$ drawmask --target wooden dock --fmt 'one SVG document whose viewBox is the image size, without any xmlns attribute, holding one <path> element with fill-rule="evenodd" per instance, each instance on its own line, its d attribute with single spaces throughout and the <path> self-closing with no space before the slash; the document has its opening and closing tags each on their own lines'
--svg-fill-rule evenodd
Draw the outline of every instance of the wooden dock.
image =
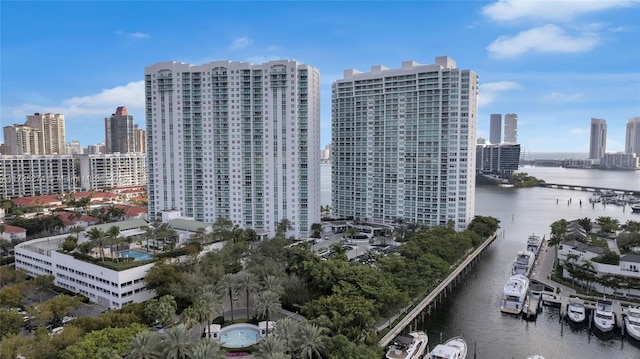
<svg viewBox="0 0 640 359">
<path fill-rule="evenodd" d="M 474 264 L 483 252 L 498 237 L 497 232 L 486 240 L 475 250 L 469 255 L 454 269 L 450 275 L 446 278 L 407 314 L 377 343 L 383 348 L 389 345 L 396 336 L 402 333 L 408 327 L 411 329 L 412 324 L 420 314 L 425 312 L 431 304 L 435 304 L 444 297 L 452 290 L 455 283 L 460 280 L 460 277 L 466 274 L 472 264 Z"/>
</svg>

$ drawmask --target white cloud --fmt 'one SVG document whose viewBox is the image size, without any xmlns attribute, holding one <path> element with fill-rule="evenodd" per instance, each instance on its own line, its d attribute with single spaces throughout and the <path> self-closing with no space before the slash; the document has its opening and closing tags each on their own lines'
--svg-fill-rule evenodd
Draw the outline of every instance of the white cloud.
<svg viewBox="0 0 640 359">
<path fill-rule="evenodd" d="M 574 135 L 581 135 L 589 133 L 589 130 L 581 128 L 573 128 L 569 130 L 569 134 Z"/>
<path fill-rule="evenodd" d="M 543 1 L 531 0 L 527 1 L 515 0 L 502 0 L 483 7 L 482 13 L 492 20 L 499 21 L 516 21 L 526 19 L 567 22 L 583 14 L 611 9 L 636 6 L 640 3 L 636 1 Z"/>
<path fill-rule="evenodd" d="M 116 107 L 121 106 L 126 106 L 129 111 L 144 109 L 145 104 L 144 87 L 144 81 L 138 81 L 136 82 L 131 82 L 125 85 L 103 90 L 95 94 L 84 96 L 74 97 L 63 100 L 61 105 L 57 106 L 51 106 L 32 104 L 23 104 L 16 107 L 11 111 L 14 116 L 23 118 L 26 113 L 43 112 L 59 113 L 70 119 L 86 116 L 97 116 L 101 118 L 107 117 L 115 111 Z"/>
<path fill-rule="evenodd" d="M 479 87 L 478 102 L 478 107 L 484 106 L 493 102 L 500 93 L 502 92 L 519 89 L 521 87 L 518 83 L 509 81 L 501 81 L 503 82 L 484 83 L 480 83 Z"/>
<path fill-rule="evenodd" d="M 140 32 L 136 32 L 128 33 L 121 31 L 117 31 L 114 33 L 120 36 L 135 39 L 149 39 L 151 36 L 148 34 Z"/>
<path fill-rule="evenodd" d="M 583 98 L 584 95 L 581 93 L 567 93 L 553 92 L 542 97 L 546 100 L 558 102 L 564 102 L 575 101 L 579 99 Z"/>
<path fill-rule="evenodd" d="M 565 31 L 556 25 L 549 24 L 541 27 L 534 28 L 521 32 L 514 36 L 501 36 L 490 44 L 487 49 L 495 58 L 507 58 L 516 57 L 529 52 L 547 53 L 551 52 L 562 53 L 572 53 L 589 51 L 601 42 L 598 35 L 592 33 L 586 32 L 577 37 L 572 37 L 566 34 Z"/>
<path fill-rule="evenodd" d="M 228 49 L 233 50 L 238 50 L 246 47 L 252 43 L 252 42 L 249 38 L 245 37 L 242 37 L 235 39 Z"/>
<path fill-rule="evenodd" d="M 270 45 L 272 46 L 268 46 L 265 50 L 266 52 L 270 52 L 282 50 L 282 47 L 275 45 Z"/>
</svg>

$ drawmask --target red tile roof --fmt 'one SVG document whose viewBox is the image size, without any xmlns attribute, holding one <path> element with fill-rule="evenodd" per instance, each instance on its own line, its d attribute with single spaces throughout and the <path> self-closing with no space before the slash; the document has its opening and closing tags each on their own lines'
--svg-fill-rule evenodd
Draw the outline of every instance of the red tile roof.
<svg viewBox="0 0 640 359">
<path fill-rule="evenodd" d="M 45 206 L 49 206 L 53 204 L 60 204 L 62 201 L 62 195 L 41 195 L 43 196 L 24 197 L 12 199 L 12 201 L 16 206 L 23 207 L 31 206 L 39 204 Z"/>
<path fill-rule="evenodd" d="M 114 206 L 121 209 L 123 209 L 126 217 L 136 217 L 141 214 L 144 213 L 148 213 L 148 209 L 144 207 L 136 206 L 124 205 L 119 204 Z"/>
<path fill-rule="evenodd" d="M 0 225 L 4 226 L 5 230 L 5 233 L 26 233 L 27 230 L 24 228 L 16 226 L 14 226 L 4 223 L 0 223 Z"/>
<path fill-rule="evenodd" d="M 68 226 L 74 225 L 78 223 L 79 222 L 85 222 L 91 224 L 97 223 L 98 219 L 94 217 L 85 215 L 81 215 L 80 218 L 77 218 L 75 212 L 62 211 L 60 212 L 55 212 L 54 215 L 61 217 L 65 225 Z M 74 215 L 73 219 L 68 218 L 72 215 Z"/>
</svg>

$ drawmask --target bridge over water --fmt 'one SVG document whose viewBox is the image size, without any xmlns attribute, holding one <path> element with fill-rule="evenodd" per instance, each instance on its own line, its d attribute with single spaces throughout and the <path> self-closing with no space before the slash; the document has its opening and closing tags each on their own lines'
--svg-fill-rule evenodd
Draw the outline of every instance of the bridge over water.
<svg viewBox="0 0 640 359">
<path fill-rule="evenodd" d="M 593 186 L 573 185 L 569 184 L 547 183 L 542 183 L 538 186 L 545 187 L 563 189 L 580 191 L 595 192 L 602 192 L 609 191 L 617 194 L 636 195 L 640 195 L 640 191 L 638 190 L 611 188 Z"/>
</svg>

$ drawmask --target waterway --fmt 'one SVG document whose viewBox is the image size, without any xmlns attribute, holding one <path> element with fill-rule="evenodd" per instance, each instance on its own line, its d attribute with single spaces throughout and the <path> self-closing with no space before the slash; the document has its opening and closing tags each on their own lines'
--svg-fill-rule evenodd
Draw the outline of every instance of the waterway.
<svg viewBox="0 0 640 359">
<path fill-rule="evenodd" d="M 503 237 L 479 262 L 474 270 L 449 298 L 446 305 L 439 308 L 438 313 L 425 323 L 425 329 L 429 335 L 431 348 L 438 343 L 441 337 L 445 340 L 450 337 L 461 335 L 467 340 L 471 352 L 475 351 L 478 359 L 499 358 L 526 358 L 530 355 L 538 354 L 550 359 L 601 358 L 640 359 L 640 343 L 620 339 L 619 334 L 606 341 L 588 335 L 586 330 L 575 331 L 566 326 L 561 330 L 558 309 L 544 307 L 536 322 L 526 322 L 518 317 L 502 314 L 498 308 L 504 285 L 509 277 L 511 265 L 518 250 L 524 249 L 528 235 L 532 233 L 549 236 L 551 223 L 562 218 L 569 220 L 586 217 L 594 219 L 601 215 L 617 218 L 621 223 L 631 220 L 640 221 L 640 215 L 620 206 L 598 204 L 591 206 L 588 200 L 591 193 L 585 192 L 537 187 L 520 189 L 481 186 L 476 188 L 476 214 L 495 217 L 500 220 Z M 611 171 L 534 167 L 526 167 L 521 170 L 549 182 L 640 190 L 640 171 Z M 324 165 L 321 170 L 322 198 L 330 206 L 330 165 Z"/>
</svg>

